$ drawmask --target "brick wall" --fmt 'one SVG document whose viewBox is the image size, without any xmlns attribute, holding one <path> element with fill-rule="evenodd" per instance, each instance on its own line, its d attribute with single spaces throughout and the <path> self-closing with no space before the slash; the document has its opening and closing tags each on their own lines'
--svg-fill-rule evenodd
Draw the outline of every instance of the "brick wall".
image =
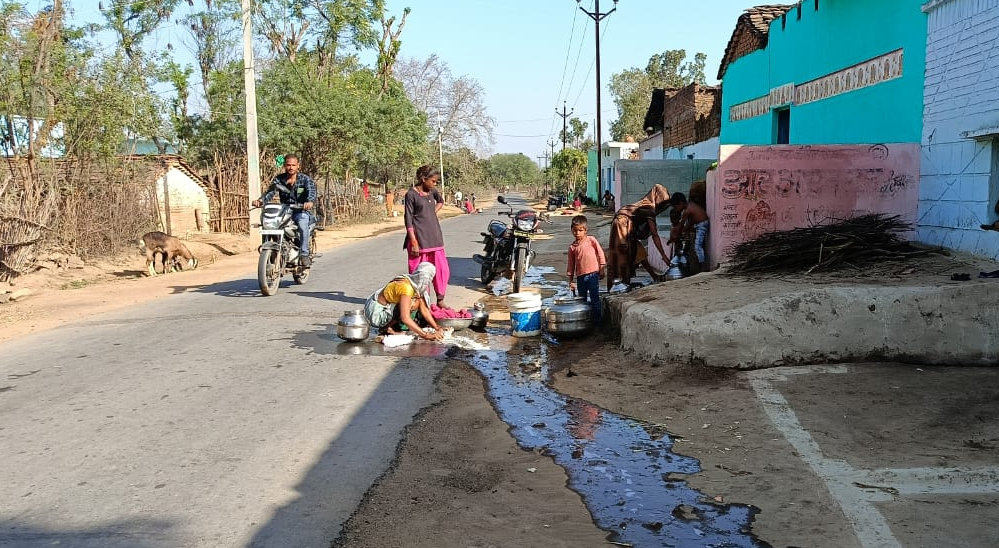
<svg viewBox="0 0 999 548">
<path fill-rule="evenodd" d="M 720 88 L 690 84 L 665 101 L 663 114 L 664 122 L 664 148 L 678 148 L 704 141 L 720 135 L 721 119 L 721 107 Z"/>
<path fill-rule="evenodd" d="M 988 128 L 999 128 L 999 0 L 934 0 L 923 5 L 928 18 L 918 230 L 919 240 L 999 260 L 999 232 L 981 230 L 980 226 L 999 219 L 993 209 L 999 197 L 999 146 L 986 136 L 977 140 L 961 133 L 989 133 Z"/>
</svg>

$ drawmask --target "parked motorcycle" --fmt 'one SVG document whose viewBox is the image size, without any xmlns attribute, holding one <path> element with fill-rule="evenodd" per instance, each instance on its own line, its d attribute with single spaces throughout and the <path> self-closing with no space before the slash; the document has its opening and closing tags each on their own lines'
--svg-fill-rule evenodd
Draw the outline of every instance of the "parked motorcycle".
<svg viewBox="0 0 999 548">
<path fill-rule="evenodd" d="M 293 218 L 293 214 L 302 209 L 302 205 L 276 204 L 265 204 L 262 209 L 260 222 L 262 243 L 259 249 L 260 254 L 258 262 L 258 281 L 261 292 L 266 296 L 274 295 L 279 289 L 281 278 L 290 272 L 297 284 L 304 284 L 308 279 L 311 269 L 300 264 L 301 251 L 299 241 L 299 229 Z M 310 239 L 310 249 L 315 250 L 315 232 L 312 232 Z"/>
<path fill-rule="evenodd" d="M 535 255 L 531 247 L 531 240 L 537 232 L 542 221 L 552 222 L 540 216 L 534 211 L 527 209 L 514 212 L 513 207 L 509 206 L 511 210 L 499 213 L 510 218 L 510 225 L 500 220 L 494 219 L 489 222 L 486 232 L 482 232 L 484 247 L 483 254 L 473 254 L 473 260 L 480 265 L 480 280 L 487 285 L 498 275 L 512 271 L 513 291 L 520 292 L 524 275 Z M 496 199 L 500 204 L 509 205 L 502 195 Z"/>
</svg>

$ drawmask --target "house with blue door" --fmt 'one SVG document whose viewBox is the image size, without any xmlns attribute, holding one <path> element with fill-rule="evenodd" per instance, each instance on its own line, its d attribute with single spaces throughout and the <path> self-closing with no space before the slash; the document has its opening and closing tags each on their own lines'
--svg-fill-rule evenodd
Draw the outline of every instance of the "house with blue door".
<svg viewBox="0 0 999 548">
<path fill-rule="evenodd" d="M 926 17 L 921 8 L 925 0 L 803 0 L 795 5 L 751 7 L 739 20 L 719 68 L 718 79 L 723 82 L 721 143 L 746 145 L 807 144 L 918 143 L 921 136 L 926 37 Z"/>
<path fill-rule="evenodd" d="M 897 214 L 914 223 L 917 219 L 926 39 L 926 15 L 922 9 L 924 0 L 803 0 L 794 4 L 756 6 L 739 17 L 719 68 L 722 93 L 719 169 L 709 174 L 708 207 L 712 220 L 710 239 L 712 265 L 722 259 L 721 250 L 764 232 L 814 225 L 865 213 Z"/>
<path fill-rule="evenodd" d="M 924 3 L 923 9 L 928 19 L 919 202 L 918 236 L 921 241 L 967 252 L 994 260 L 999 259 L 999 135 L 999 0 L 933 0 Z"/>
</svg>

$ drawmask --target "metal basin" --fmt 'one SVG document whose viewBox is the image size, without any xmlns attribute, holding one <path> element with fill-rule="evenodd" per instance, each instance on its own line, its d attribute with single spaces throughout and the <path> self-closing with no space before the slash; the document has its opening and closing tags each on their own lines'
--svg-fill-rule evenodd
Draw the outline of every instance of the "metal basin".
<svg viewBox="0 0 999 548">
<path fill-rule="evenodd" d="M 456 331 L 469 328 L 472 324 L 474 318 L 438 318 L 440 319 L 435 319 L 438 325 L 443 328 L 447 328 L 450 327 Z"/>
<path fill-rule="evenodd" d="M 591 326 L 591 311 L 589 306 L 582 297 L 563 297 L 555 299 L 553 305 L 544 311 L 544 317 L 547 331 L 552 334 L 561 335 L 569 335 L 583 333 L 589 330 Z"/>
</svg>

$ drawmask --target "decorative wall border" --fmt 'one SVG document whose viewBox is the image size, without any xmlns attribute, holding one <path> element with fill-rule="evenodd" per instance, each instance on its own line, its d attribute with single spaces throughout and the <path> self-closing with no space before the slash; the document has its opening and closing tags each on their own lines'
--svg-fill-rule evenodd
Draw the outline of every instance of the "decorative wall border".
<svg viewBox="0 0 999 548">
<path fill-rule="evenodd" d="M 767 114 L 771 109 L 788 104 L 803 105 L 878 84 L 901 77 L 903 73 L 903 50 L 899 49 L 799 85 L 789 83 L 774 88 L 766 95 L 730 107 L 729 121 L 736 122 Z"/>
</svg>

